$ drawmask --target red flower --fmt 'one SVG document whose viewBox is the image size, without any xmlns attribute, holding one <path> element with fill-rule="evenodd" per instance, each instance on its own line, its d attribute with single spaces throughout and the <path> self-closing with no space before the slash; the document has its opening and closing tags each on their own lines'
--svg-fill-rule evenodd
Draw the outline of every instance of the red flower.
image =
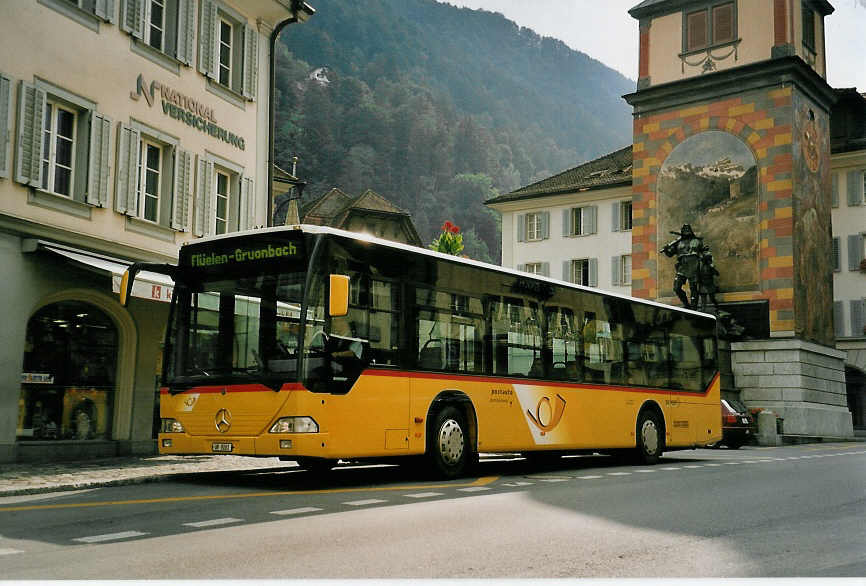
<svg viewBox="0 0 866 586">
<path fill-rule="evenodd" d="M 455 234 L 457 234 L 460 232 L 460 228 L 456 225 L 452 225 L 450 231 Z"/>
<path fill-rule="evenodd" d="M 452 225 L 450 221 L 446 221 L 441 228 L 441 230 L 447 232 L 447 231 L 451 231 Z"/>
</svg>

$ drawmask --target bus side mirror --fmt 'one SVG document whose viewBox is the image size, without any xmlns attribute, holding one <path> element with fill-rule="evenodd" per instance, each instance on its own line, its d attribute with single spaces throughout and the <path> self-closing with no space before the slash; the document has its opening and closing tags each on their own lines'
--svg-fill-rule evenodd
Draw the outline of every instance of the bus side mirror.
<svg viewBox="0 0 866 586">
<path fill-rule="evenodd" d="M 140 270 L 135 263 L 124 272 L 121 281 L 119 291 L 119 301 L 122 307 L 126 307 L 131 296 L 132 286 L 136 275 Z"/>
<path fill-rule="evenodd" d="M 349 275 L 330 274 L 329 315 L 333 317 L 344 316 L 348 314 L 349 288 Z"/>
</svg>

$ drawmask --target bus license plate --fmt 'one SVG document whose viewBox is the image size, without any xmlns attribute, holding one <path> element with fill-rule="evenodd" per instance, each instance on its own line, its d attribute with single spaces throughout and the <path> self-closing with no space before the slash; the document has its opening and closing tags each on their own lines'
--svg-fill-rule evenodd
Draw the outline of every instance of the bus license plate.
<svg viewBox="0 0 866 586">
<path fill-rule="evenodd" d="M 233 452 L 233 443 L 218 443 L 216 442 L 212 444 L 212 452 Z"/>
</svg>

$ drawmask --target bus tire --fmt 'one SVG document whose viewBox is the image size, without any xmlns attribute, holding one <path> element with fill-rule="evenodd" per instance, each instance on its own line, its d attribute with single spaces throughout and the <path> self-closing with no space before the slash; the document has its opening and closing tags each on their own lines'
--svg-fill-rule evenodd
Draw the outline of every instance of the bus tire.
<svg viewBox="0 0 866 586">
<path fill-rule="evenodd" d="M 636 429 L 636 458 L 639 463 L 650 465 L 658 462 L 664 450 L 665 437 L 663 425 L 658 414 L 654 410 L 646 409 L 639 414 Z"/>
<path fill-rule="evenodd" d="M 473 459 L 473 452 L 470 442 L 469 431 L 465 415 L 461 410 L 452 405 L 447 405 L 435 414 L 428 438 L 427 455 L 435 473 L 439 477 L 450 479 L 456 478 L 467 472 Z"/>
</svg>

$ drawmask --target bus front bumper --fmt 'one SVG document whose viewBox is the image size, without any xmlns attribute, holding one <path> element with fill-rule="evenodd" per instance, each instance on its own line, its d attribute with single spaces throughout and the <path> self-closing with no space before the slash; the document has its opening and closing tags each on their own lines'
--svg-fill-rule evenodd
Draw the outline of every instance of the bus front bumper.
<svg viewBox="0 0 866 586">
<path fill-rule="evenodd" d="M 228 455 L 316 457 L 325 458 L 329 457 L 329 439 L 326 433 L 268 434 L 256 437 L 222 436 L 217 435 L 203 436 L 193 436 L 183 433 L 159 433 L 158 438 L 159 454 L 224 454 Z"/>
</svg>

